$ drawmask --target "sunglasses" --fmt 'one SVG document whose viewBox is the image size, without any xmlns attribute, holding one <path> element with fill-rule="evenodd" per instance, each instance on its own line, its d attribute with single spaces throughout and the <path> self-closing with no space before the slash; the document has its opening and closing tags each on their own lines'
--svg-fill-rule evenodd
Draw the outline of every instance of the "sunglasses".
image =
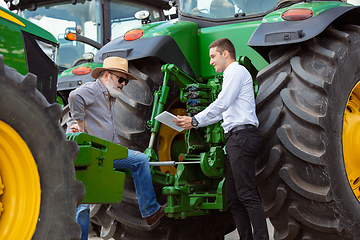
<svg viewBox="0 0 360 240">
<path fill-rule="evenodd" d="M 118 77 L 118 83 L 120 84 L 124 82 L 125 82 L 125 87 L 128 83 L 130 81 L 126 79 L 113 73 L 109 71 L 110 74 L 115 76 Z"/>
</svg>

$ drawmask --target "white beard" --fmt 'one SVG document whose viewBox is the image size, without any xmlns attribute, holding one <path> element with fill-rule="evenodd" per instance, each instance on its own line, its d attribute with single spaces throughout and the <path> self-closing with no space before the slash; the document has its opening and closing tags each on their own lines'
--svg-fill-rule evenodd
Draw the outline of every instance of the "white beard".
<svg viewBox="0 0 360 240">
<path fill-rule="evenodd" d="M 122 88 L 122 85 L 117 85 L 112 82 L 113 81 L 108 81 L 106 84 L 106 88 L 108 89 L 109 93 L 112 97 L 117 98 L 121 95 L 121 90 L 117 88 Z"/>
</svg>

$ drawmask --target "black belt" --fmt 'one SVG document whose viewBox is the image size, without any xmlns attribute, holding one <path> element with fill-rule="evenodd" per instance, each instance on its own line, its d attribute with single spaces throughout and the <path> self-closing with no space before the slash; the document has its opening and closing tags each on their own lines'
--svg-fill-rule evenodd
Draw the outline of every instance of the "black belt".
<svg viewBox="0 0 360 240">
<path fill-rule="evenodd" d="M 246 124 L 244 125 L 240 125 L 233 128 L 229 131 L 226 133 L 225 134 L 225 138 L 227 139 L 233 134 L 238 131 L 246 129 L 255 128 L 257 127 L 251 124 Z"/>
</svg>

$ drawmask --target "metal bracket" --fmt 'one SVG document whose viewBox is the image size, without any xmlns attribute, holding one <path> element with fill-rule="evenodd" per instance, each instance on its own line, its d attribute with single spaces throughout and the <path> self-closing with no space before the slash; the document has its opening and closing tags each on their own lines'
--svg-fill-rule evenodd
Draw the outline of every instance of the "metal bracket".
<svg viewBox="0 0 360 240">
<path fill-rule="evenodd" d="M 99 203 L 103 204 L 108 203 L 118 203 L 122 200 L 125 178 L 125 173 L 118 171 L 113 168 L 113 161 L 119 159 L 123 159 L 128 156 L 128 152 L 127 148 L 117 144 L 95 137 L 85 133 L 68 133 L 66 136 L 68 140 L 73 140 L 77 142 L 79 147 L 79 153 L 77 158 L 74 163 L 76 172 L 76 178 L 84 184 L 86 190 L 86 194 L 82 202 L 83 203 Z"/>
</svg>

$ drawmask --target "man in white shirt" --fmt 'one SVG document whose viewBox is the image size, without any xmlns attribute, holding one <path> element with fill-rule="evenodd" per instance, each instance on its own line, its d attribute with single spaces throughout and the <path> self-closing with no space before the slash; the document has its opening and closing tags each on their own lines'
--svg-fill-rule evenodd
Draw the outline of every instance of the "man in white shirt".
<svg viewBox="0 0 360 240">
<path fill-rule="evenodd" d="M 173 120 L 178 126 L 188 129 L 210 125 L 223 119 L 222 125 L 227 139 L 226 150 L 228 157 L 226 160 L 226 201 L 233 215 L 239 234 L 241 240 L 256 240 L 269 239 L 265 216 L 259 195 L 258 194 L 255 183 L 255 160 L 262 143 L 262 139 L 258 129 L 259 124 L 255 110 L 255 104 L 252 79 L 250 74 L 245 67 L 238 64 L 235 59 L 235 49 L 230 40 L 226 38 L 222 38 L 217 40 L 210 44 L 210 64 L 214 67 L 216 72 L 223 72 L 223 77 L 222 90 L 219 94 L 216 100 L 205 109 L 193 117 L 185 116 L 178 116 L 178 120 Z M 252 234 L 252 226 L 254 230 Z"/>
</svg>

